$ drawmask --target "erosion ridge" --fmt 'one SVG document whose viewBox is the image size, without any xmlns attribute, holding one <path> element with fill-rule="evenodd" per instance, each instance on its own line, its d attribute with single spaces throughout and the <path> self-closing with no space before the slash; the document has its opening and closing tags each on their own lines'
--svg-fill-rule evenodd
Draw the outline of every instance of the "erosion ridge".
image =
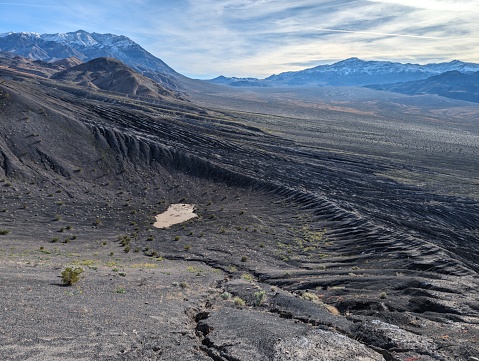
<svg viewBox="0 0 479 361">
<path fill-rule="evenodd" d="M 199 106 L 171 97 L 158 102 L 146 99 L 129 99 L 108 91 L 93 93 L 76 85 L 29 78 L 10 70 L 1 73 L 20 80 L 5 80 L 0 86 L 1 123 L 0 157 L 4 211 L 0 227 L 11 232 L 0 237 L 16 247 L 52 248 L 52 239 L 66 236 L 51 260 L 35 260 L 43 276 L 68 260 L 69 247 L 82 255 L 78 259 L 96 257 L 101 266 L 95 272 L 106 273 L 101 258 L 112 258 L 97 245 L 99 240 L 118 240 L 116 253 L 145 255 L 150 263 L 162 258 L 203 263 L 222 272 L 219 276 L 200 267 L 193 272 L 205 277 L 185 299 L 182 306 L 189 317 L 185 331 L 185 350 L 167 351 L 160 339 L 160 330 L 173 331 L 159 325 L 134 339 L 123 340 L 128 346 L 121 351 L 101 348 L 98 352 L 115 360 L 147 356 L 161 359 L 173 354 L 218 359 L 321 359 L 318 350 L 330 351 L 329 360 L 361 355 L 365 359 L 401 360 L 419 355 L 424 359 L 466 359 L 477 356 L 477 254 L 474 247 L 477 241 L 478 205 L 473 199 L 436 194 L 377 175 L 399 166 L 397 162 L 313 147 L 270 132 L 239 114 Z M 197 204 L 199 218 L 164 231 L 151 228 L 153 217 L 178 200 Z M 241 298 L 249 307 L 236 306 L 222 298 L 225 293 Z M 85 279 L 85 289 L 92 293 L 87 280 L 97 278 L 90 270 Z M 12 334 L 3 344 L 14 345 L 21 339 Z M 330 313 L 325 305 L 335 307 L 337 314 Z"/>
</svg>

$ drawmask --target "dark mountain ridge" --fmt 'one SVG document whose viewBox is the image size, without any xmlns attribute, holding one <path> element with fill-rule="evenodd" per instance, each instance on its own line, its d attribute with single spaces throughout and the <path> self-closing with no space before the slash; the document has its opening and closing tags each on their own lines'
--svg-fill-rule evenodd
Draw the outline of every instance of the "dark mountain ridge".
<svg viewBox="0 0 479 361">
<path fill-rule="evenodd" d="M 433 94 L 449 98 L 479 103 L 479 72 L 468 74 L 462 73 L 458 71 L 448 71 L 448 72 L 428 78 L 424 80 L 414 81 L 392 84 L 377 84 L 365 86 L 372 89 L 383 90 L 411 95 L 426 94 Z"/>
<path fill-rule="evenodd" d="M 81 85 L 90 87 L 94 89 L 98 88 L 123 94 L 153 98 L 157 99 L 163 96 L 175 97 L 174 93 L 154 82 L 150 79 L 136 72 L 118 60 L 111 58 L 101 57 L 69 68 L 53 75 L 52 79 L 72 82 Z"/>
</svg>

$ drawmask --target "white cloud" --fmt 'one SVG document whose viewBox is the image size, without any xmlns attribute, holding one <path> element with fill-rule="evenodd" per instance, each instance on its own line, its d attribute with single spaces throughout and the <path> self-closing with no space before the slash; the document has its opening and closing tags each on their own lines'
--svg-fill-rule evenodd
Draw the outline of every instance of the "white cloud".
<svg viewBox="0 0 479 361">
<path fill-rule="evenodd" d="M 475 0 L 463 1 L 465 0 L 420 0 L 422 1 L 414 0 L 370 0 L 368 1 L 386 4 L 395 4 L 412 8 L 433 10 L 442 11 L 464 12 L 475 11 L 479 11 L 479 3 Z"/>
</svg>

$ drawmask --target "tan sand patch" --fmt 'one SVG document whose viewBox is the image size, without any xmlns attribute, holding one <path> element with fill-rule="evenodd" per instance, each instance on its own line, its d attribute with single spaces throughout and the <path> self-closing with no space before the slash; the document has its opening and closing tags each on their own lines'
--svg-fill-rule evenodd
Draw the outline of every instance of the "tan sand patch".
<svg viewBox="0 0 479 361">
<path fill-rule="evenodd" d="M 172 204 L 166 211 L 156 216 L 156 221 L 153 226 L 157 228 L 167 228 L 175 224 L 182 223 L 197 216 L 194 212 L 195 205 L 191 204 Z"/>
</svg>

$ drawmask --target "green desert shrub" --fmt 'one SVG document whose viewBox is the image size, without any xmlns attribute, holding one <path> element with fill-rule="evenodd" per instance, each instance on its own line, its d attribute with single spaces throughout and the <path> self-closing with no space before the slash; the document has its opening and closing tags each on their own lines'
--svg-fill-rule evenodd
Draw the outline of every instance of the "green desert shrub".
<svg viewBox="0 0 479 361">
<path fill-rule="evenodd" d="M 306 300 L 310 301 L 314 303 L 321 303 L 321 302 L 319 298 L 316 294 L 309 292 L 305 292 L 302 294 L 302 298 Z"/>
<path fill-rule="evenodd" d="M 244 306 L 246 303 L 242 298 L 238 297 L 234 297 L 233 301 L 235 305 L 240 306 Z"/>
<path fill-rule="evenodd" d="M 264 301 L 266 297 L 266 294 L 264 290 L 260 290 L 262 291 L 255 292 L 254 295 L 255 299 L 254 304 L 256 306 L 260 306 Z"/>
<path fill-rule="evenodd" d="M 62 281 L 65 286 L 70 286 L 74 284 L 80 280 L 80 276 L 82 272 L 83 274 L 83 269 L 79 267 L 75 268 L 67 267 L 61 274 Z"/>
<path fill-rule="evenodd" d="M 224 300 L 229 300 L 232 296 L 232 294 L 228 292 L 224 292 L 221 294 L 221 298 Z"/>
<path fill-rule="evenodd" d="M 242 275 L 241 278 L 246 280 L 250 282 L 254 281 L 254 279 L 252 275 L 247 273 L 246 273 Z"/>
</svg>

